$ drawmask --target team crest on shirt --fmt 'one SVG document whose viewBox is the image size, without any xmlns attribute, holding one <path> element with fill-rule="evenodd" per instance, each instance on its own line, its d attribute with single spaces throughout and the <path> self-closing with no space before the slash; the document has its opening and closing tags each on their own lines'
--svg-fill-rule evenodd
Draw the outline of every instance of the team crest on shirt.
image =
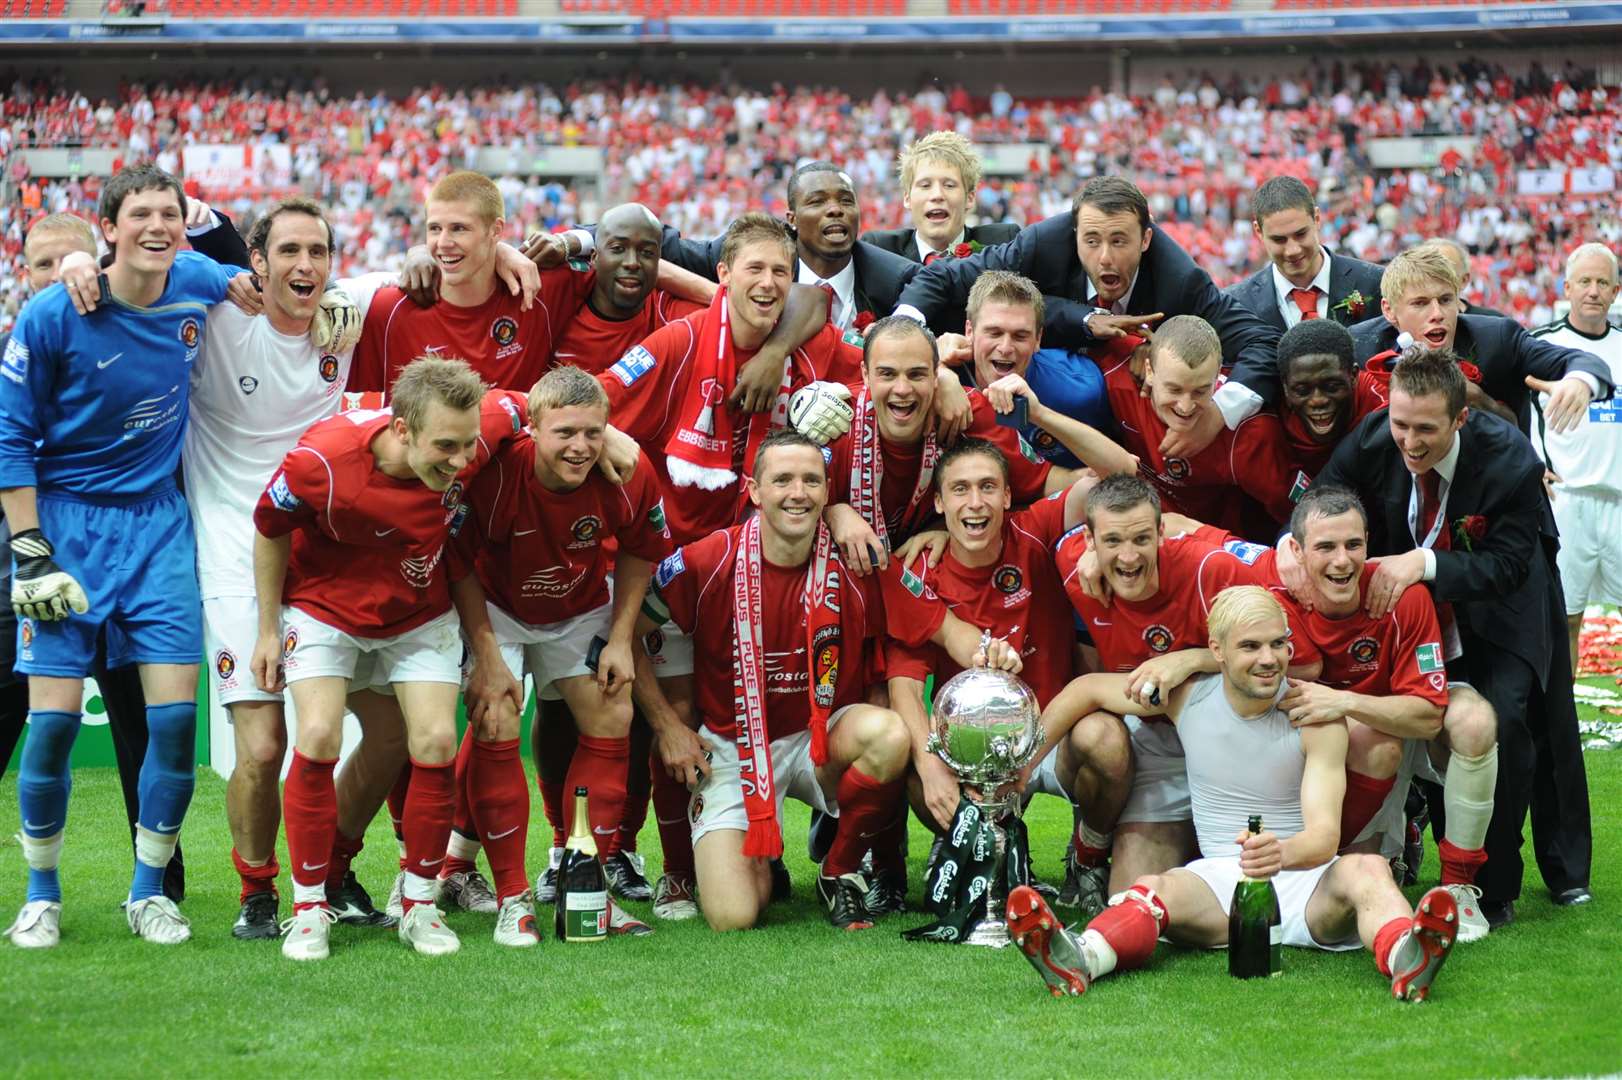
<svg viewBox="0 0 1622 1080">
<path fill-rule="evenodd" d="M 697 794 L 693 796 L 690 805 L 690 819 L 692 823 L 696 824 L 702 817 L 704 805 L 704 800 L 702 794 Z"/>
<path fill-rule="evenodd" d="M 1012 594 L 1019 591 L 1023 583 L 1023 576 L 1019 568 L 1011 565 L 1005 565 L 998 568 L 993 575 L 993 583 L 998 590 L 1005 594 Z"/>
<path fill-rule="evenodd" d="M 570 526 L 570 532 L 575 542 L 567 545 L 569 549 L 573 549 L 590 546 L 595 543 L 603 528 L 603 523 L 597 516 L 589 514 L 576 519 Z"/>
<path fill-rule="evenodd" d="M 500 316 L 492 323 L 490 333 L 493 340 L 500 346 L 510 345 L 517 337 L 518 327 L 515 320 L 507 316 Z"/>
<path fill-rule="evenodd" d="M 19 624 L 20 650 L 21 659 L 33 661 L 32 645 L 36 635 L 34 622 L 32 618 L 25 617 L 20 620 Z"/>
<path fill-rule="evenodd" d="M 1149 648 L 1158 655 L 1168 652 L 1175 638 L 1170 629 L 1160 624 L 1155 624 L 1144 630 L 1143 639 Z"/>
<path fill-rule="evenodd" d="M 448 510 L 447 522 L 461 505 L 464 492 L 464 485 L 460 479 L 455 479 L 442 496 L 442 505 Z"/>
<path fill-rule="evenodd" d="M 201 334 L 201 325 L 197 319 L 192 317 L 187 317 L 181 322 L 178 332 L 178 338 L 188 351 L 188 360 L 192 358 L 200 340 Z"/>
<path fill-rule="evenodd" d="M 253 376 L 245 375 L 238 379 L 239 387 L 245 395 L 250 395 L 258 388 L 259 380 Z"/>
<path fill-rule="evenodd" d="M 1044 456 L 1056 449 L 1059 445 L 1055 437 L 1044 430 L 1036 429 L 1028 441 Z"/>
<path fill-rule="evenodd" d="M 831 708 L 835 699 L 839 669 L 839 659 L 841 640 L 841 632 L 838 624 L 820 627 L 813 638 L 814 666 L 814 679 L 813 694 L 818 707 Z"/>
<path fill-rule="evenodd" d="M 1186 459 L 1174 457 L 1169 457 L 1164 460 L 1164 469 L 1166 476 L 1173 480 L 1181 481 L 1187 479 L 1191 471 L 1190 465 Z"/>
<path fill-rule="evenodd" d="M 644 646 L 650 657 L 656 657 L 661 654 L 664 641 L 664 636 L 661 630 L 655 629 L 644 636 Z"/>
<path fill-rule="evenodd" d="M 235 684 L 234 675 L 237 669 L 237 661 L 233 653 L 227 649 L 222 649 L 215 656 L 215 670 L 220 680 L 222 689 L 234 688 Z"/>
<path fill-rule="evenodd" d="M 283 643 L 283 650 L 284 658 L 289 657 L 293 654 L 297 647 L 299 642 L 299 634 L 297 628 L 289 628 L 286 632 Z"/>
<path fill-rule="evenodd" d="M 336 382 L 339 371 L 339 362 L 337 356 L 330 354 L 322 354 L 318 362 L 318 370 L 322 379 L 329 384 Z"/>
<path fill-rule="evenodd" d="M 1355 663 L 1366 666 L 1375 663 L 1378 659 L 1380 650 L 1379 643 L 1376 639 L 1369 637 L 1361 637 L 1352 642 L 1348 649 L 1349 654 Z"/>
</svg>

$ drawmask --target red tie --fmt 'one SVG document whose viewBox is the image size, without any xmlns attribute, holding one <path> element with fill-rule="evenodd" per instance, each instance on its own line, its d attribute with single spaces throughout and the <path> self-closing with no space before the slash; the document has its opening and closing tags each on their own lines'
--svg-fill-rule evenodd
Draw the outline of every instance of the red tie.
<svg viewBox="0 0 1622 1080">
<path fill-rule="evenodd" d="M 1318 290 L 1314 287 L 1292 289 L 1290 295 L 1299 309 L 1302 320 L 1319 319 L 1318 308 Z"/>
<path fill-rule="evenodd" d="M 923 261 L 923 265 L 930 265 L 935 261 L 944 257 L 944 253 L 939 251 L 933 251 L 926 255 Z"/>
<path fill-rule="evenodd" d="M 1421 495 L 1419 539 L 1422 544 L 1429 535 L 1436 521 L 1440 508 L 1440 475 L 1434 468 L 1420 475 L 1417 479 Z M 1450 541 L 1445 527 L 1431 546 L 1435 550 L 1449 550 Z"/>
</svg>

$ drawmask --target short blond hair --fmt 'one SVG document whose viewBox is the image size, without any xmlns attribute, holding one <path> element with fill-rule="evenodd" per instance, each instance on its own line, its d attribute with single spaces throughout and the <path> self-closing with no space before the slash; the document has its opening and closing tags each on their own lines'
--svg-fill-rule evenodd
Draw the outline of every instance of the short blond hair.
<svg viewBox="0 0 1622 1080">
<path fill-rule="evenodd" d="M 986 303 L 998 303 L 1027 306 L 1032 309 L 1036 329 L 1039 335 L 1044 324 L 1045 301 L 1039 288 L 1029 279 L 1015 272 L 989 269 L 978 276 L 967 297 L 966 312 L 970 324 L 978 321 L 979 313 Z"/>
<path fill-rule="evenodd" d="M 956 170 L 965 189 L 971 193 L 977 188 L 982 176 L 983 168 L 981 159 L 969 140 L 955 131 L 943 130 L 925 135 L 903 149 L 899 156 L 899 175 L 903 193 L 910 191 L 919 165 L 925 161 L 934 161 L 950 166 Z"/>
<path fill-rule="evenodd" d="M 483 174 L 468 170 L 450 173 L 438 181 L 429 192 L 426 202 L 467 202 L 472 204 L 485 224 L 489 225 L 504 217 L 504 201 L 500 190 L 493 181 Z"/>
<path fill-rule="evenodd" d="M 1457 295 L 1462 286 L 1454 263 L 1438 245 L 1423 244 L 1398 254 L 1387 266 L 1382 274 L 1381 293 L 1384 300 L 1394 306 L 1400 303 L 1405 295 L 1413 288 L 1431 282 L 1445 286 Z"/>
<path fill-rule="evenodd" d="M 578 367 L 565 364 L 548 372 L 530 389 L 527 399 L 527 410 L 531 424 L 538 423 L 540 416 L 550 409 L 574 407 L 601 407 L 606 414 L 611 404 L 606 391 L 596 379 Z"/>
<path fill-rule="evenodd" d="M 1218 594 L 1210 609 L 1207 619 L 1209 638 L 1214 643 L 1225 644 L 1229 634 L 1237 628 L 1268 618 L 1276 617 L 1283 621 L 1288 632 L 1289 627 L 1287 614 L 1282 606 L 1269 590 L 1259 586 L 1248 585 L 1227 587 Z"/>
<path fill-rule="evenodd" d="M 487 387 L 467 363 L 458 359 L 424 356 L 413 361 L 405 367 L 394 383 L 390 397 L 393 415 L 405 422 L 408 432 L 415 434 L 422 432 L 430 406 L 437 402 L 454 411 L 464 411 L 479 407 Z"/>
<path fill-rule="evenodd" d="M 48 233 L 57 234 L 68 234 L 80 242 L 81 249 L 94 256 L 97 251 L 97 243 L 94 231 L 90 223 L 77 215 L 64 212 L 58 212 L 42 217 L 27 230 L 24 248 L 37 235 Z"/>
<path fill-rule="evenodd" d="M 1177 315 L 1168 319 L 1155 330 L 1150 346 L 1151 365 L 1169 353 L 1191 370 L 1214 359 L 1219 365 L 1222 357 L 1222 342 L 1214 328 L 1201 317 L 1190 315 Z"/>
</svg>

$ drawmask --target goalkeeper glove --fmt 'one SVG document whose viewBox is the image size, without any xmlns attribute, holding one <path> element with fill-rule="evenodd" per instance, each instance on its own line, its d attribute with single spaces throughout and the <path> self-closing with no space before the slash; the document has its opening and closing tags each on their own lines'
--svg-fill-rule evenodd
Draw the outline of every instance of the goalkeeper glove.
<svg viewBox="0 0 1622 1080">
<path fill-rule="evenodd" d="M 17 615 L 45 621 L 66 619 L 70 611 L 80 614 L 87 613 L 89 605 L 85 592 L 76 579 L 59 567 L 53 560 L 54 548 L 37 527 L 23 531 L 12 538 L 11 545 L 16 564 L 11 593 L 12 606 Z"/>
<path fill-rule="evenodd" d="M 855 413 L 849 403 L 850 389 L 841 383 L 818 381 L 801 388 L 791 396 L 788 409 L 788 421 L 799 432 L 823 446 L 845 434 L 850 428 Z"/>
<path fill-rule="evenodd" d="M 363 323 L 363 314 L 348 294 L 334 283 L 329 283 L 322 294 L 310 328 L 310 338 L 313 344 L 324 352 L 337 354 L 352 350 L 358 341 Z"/>
</svg>

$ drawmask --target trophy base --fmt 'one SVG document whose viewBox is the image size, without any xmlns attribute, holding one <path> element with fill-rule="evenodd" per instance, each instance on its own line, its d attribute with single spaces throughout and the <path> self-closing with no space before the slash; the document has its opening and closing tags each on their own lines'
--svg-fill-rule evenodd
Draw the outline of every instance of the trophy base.
<svg viewBox="0 0 1622 1080">
<path fill-rule="evenodd" d="M 964 944 L 995 948 L 1005 948 L 1012 944 L 1006 922 L 1001 918 L 987 918 L 979 921 L 974 928 L 963 940 Z"/>
</svg>

